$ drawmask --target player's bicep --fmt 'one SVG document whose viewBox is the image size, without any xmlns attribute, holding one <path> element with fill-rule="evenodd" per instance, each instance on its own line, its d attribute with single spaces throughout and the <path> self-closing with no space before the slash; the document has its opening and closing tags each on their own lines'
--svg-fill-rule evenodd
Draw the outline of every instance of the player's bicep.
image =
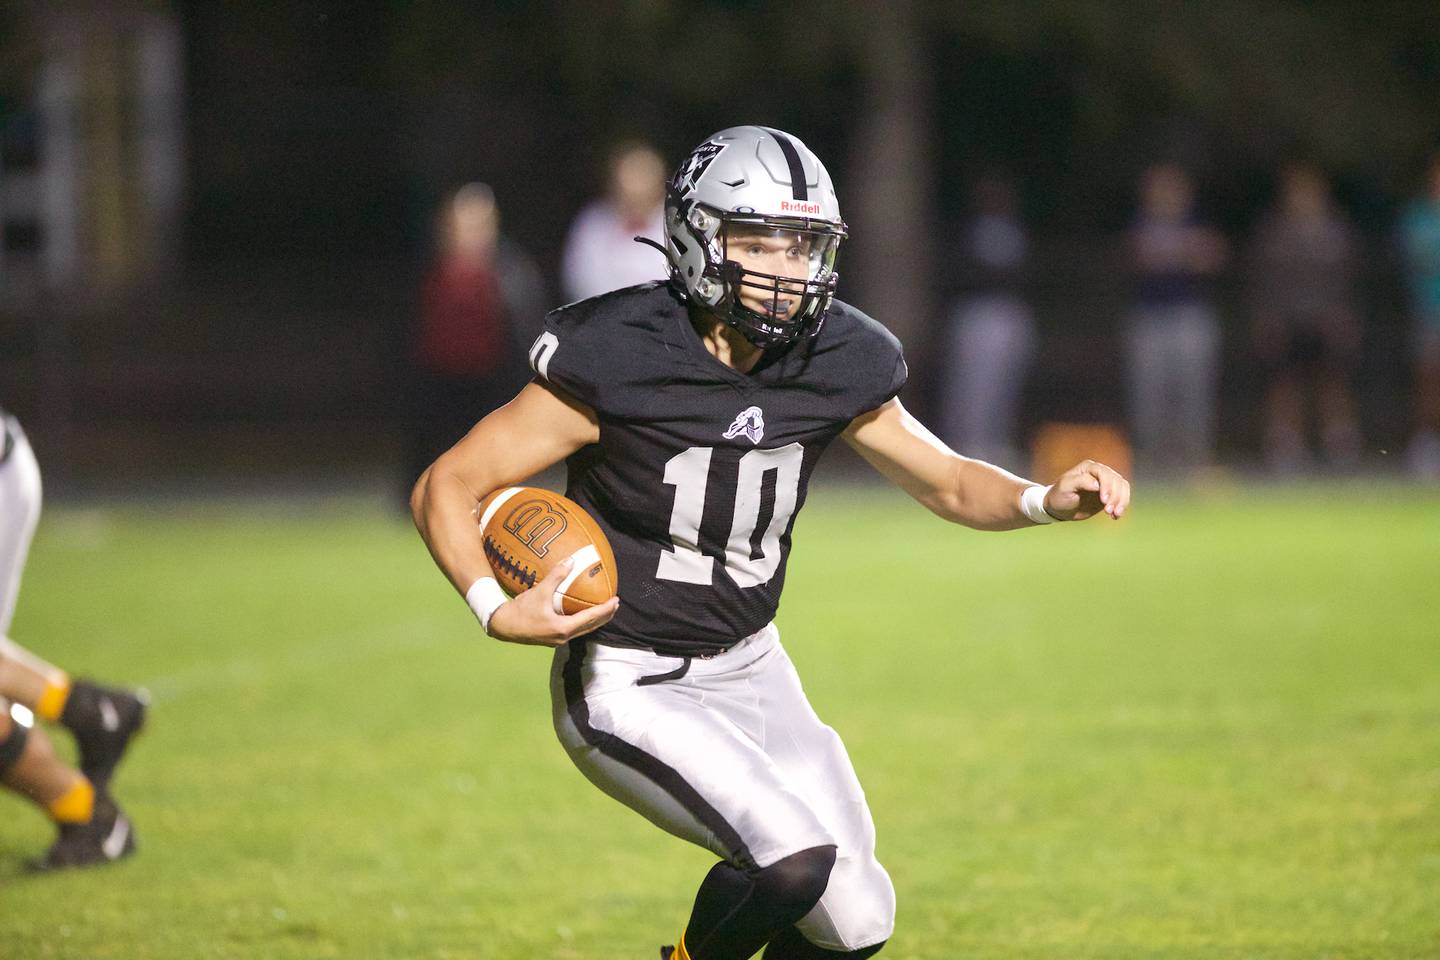
<svg viewBox="0 0 1440 960">
<path fill-rule="evenodd" d="M 953 496 L 956 489 L 956 471 L 963 460 L 907 411 L 897 397 L 852 421 L 843 434 L 845 441 L 881 473 L 927 507 L 937 510 L 945 508 L 944 499 Z"/>
<path fill-rule="evenodd" d="M 567 394 L 541 381 L 534 381 L 522 389 L 516 397 L 478 422 L 459 442 L 436 461 L 430 472 L 443 472 L 460 480 L 477 499 L 502 486 L 517 483 L 542 471 L 599 439 L 598 418 L 591 408 Z"/>
</svg>

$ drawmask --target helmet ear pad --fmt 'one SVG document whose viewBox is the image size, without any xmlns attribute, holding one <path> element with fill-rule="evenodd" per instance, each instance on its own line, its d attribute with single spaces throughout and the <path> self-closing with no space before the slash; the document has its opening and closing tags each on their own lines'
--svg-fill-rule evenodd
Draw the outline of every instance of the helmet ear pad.
<svg viewBox="0 0 1440 960">
<path fill-rule="evenodd" d="M 726 293 L 716 267 L 724 259 L 718 236 L 723 225 L 720 219 L 697 208 L 695 201 L 683 197 L 672 189 L 668 195 L 665 208 L 666 230 L 671 262 L 671 278 L 673 283 L 685 296 L 711 308 L 717 308 Z"/>
</svg>

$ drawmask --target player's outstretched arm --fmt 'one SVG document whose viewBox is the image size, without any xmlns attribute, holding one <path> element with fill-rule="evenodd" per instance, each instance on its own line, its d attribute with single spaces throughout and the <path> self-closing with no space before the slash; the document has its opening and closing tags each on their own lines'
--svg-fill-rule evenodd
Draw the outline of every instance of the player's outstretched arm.
<svg viewBox="0 0 1440 960">
<path fill-rule="evenodd" d="M 1022 507 L 1022 494 L 1034 484 L 993 465 L 956 454 L 906 411 L 898 399 L 894 399 L 851 422 L 843 437 L 881 473 L 938 516 L 978 530 L 1006 530 L 1029 526 L 1035 523 Z M 1087 461 L 1068 472 L 1044 494 L 1044 511 L 1057 520 L 1085 519 L 1101 510 L 1118 519 L 1129 503 L 1129 484 L 1118 473 L 1103 465 Z"/>
<path fill-rule="evenodd" d="M 586 405 L 547 385 L 533 381 L 512 400 L 480 421 L 466 436 L 433 463 L 418 480 L 411 494 L 411 509 L 417 529 L 438 566 L 462 596 L 482 577 L 493 577 L 477 532 L 479 502 L 491 491 L 523 481 L 600 438 L 597 417 Z M 616 600 L 571 616 L 554 613 L 550 596 L 564 574 L 550 576 L 493 612 L 488 631 L 498 638 L 514 642 L 555 645 L 594 629 L 612 617 L 617 605 Z"/>
</svg>

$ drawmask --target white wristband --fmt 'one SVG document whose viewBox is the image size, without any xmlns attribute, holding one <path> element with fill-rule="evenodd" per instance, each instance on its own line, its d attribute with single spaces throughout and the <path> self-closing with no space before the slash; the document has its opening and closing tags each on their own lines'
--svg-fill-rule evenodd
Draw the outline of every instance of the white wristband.
<svg viewBox="0 0 1440 960">
<path fill-rule="evenodd" d="M 466 602 L 481 624 L 484 630 L 489 634 L 489 623 L 496 610 L 509 599 L 493 577 L 481 577 L 470 586 L 465 595 Z"/>
<path fill-rule="evenodd" d="M 1051 488 L 1050 486 L 1032 485 L 1023 490 L 1020 499 L 1020 507 L 1023 514 L 1035 524 L 1047 524 L 1055 522 L 1057 518 L 1051 515 L 1044 507 L 1045 498 Z"/>
</svg>

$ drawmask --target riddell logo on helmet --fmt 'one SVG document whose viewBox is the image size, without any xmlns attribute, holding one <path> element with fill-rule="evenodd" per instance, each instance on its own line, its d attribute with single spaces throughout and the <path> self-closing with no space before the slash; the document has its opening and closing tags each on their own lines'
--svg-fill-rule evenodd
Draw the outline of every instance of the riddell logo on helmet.
<svg viewBox="0 0 1440 960">
<path fill-rule="evenodd" d="M 780 211 L 787 213 L 821 214 L 821 205 L 818 203 L 812 203 L 782 200 L 780 204 Z"/>
</svg>

